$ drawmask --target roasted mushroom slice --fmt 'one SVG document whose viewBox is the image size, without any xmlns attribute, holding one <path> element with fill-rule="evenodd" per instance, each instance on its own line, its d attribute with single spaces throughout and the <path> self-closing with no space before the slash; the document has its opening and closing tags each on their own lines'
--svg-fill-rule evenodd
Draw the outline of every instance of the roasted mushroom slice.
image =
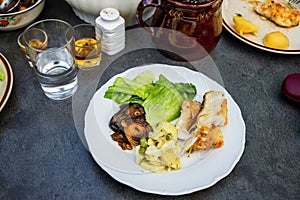
<svg viewBox="0 0 300 200">
<path fill-rule="evenodd" d="M 145 118 L 145 114 L 146 114 L 143 106 L 137 103 L 131 103 L 133 104 L 129 104 L 127 111 L 129 116 L 130 116 L 131 119 L 141 118 Z"/>
<path fill-rule="evenodd" d="M 133 123 L 135 119 L 142 118 L 146 119 L 145 118 L 145 112 L 143 106 L 140 106 L 142 105 L 136 103 L 132 103 L 124 106 L 112 117 L 109 123 L 109 127 L 114 131 L 116 132 L 120 130 L 124 131 L 124 127 L 125 127 L 129 124 Z"/>
<path fill-rule="evenodd" d="M 126 105 L 120 109 L 120 111 L 115 114 L 111 119 L 109 123 L 109 127 L 115 132 L 112 136 L 113 140 L 117 141 L 122 148 L 123 149 L 129 149 L 124 145 L 127 143 L 131 144 L 135 146 L 139 145 L 141 137 L 142 138 L 147 138 L 149 132 L 153 131 L 153 130 L 150 124 L 146 121 L 145 117 L 145 113 L 144 109 L 142 105 L 135 103 L 130 104 Z M 119 138 L 123 137 L 127 140 L 126 141 Z"/>
<path fill-rule="evenodd" d="M 118 132 L 116 132 L 111 135 L 111 138 L 118 143 L 118 144 L 122 149 L 123 150 L 131 150 L 133 149 L 131 144 L 127 139 L 124 133 L 125 132 L 120 131 Z"/>
<path fill-rule="evenodd" d="M 153 131 L 151 125 L 148 123 L 143 119 L 138 119 L 133 122 L 135 123 L 130 124 L 124 128 L 125 135 L 128 140 L 132 145 L 136 146 L 140 144 L 140 139 L 143 138 L 148 138 L 148 133 L 152 131 Z"/>
</svg>

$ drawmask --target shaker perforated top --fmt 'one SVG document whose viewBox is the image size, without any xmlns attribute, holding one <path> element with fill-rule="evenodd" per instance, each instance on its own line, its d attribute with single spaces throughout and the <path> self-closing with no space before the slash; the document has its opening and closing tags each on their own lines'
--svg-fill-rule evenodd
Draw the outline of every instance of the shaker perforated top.
<svg viewBox="0 0 300 200">
<path fill-rule="evenodd" d="M 102 10 L 101 10 L 100 14 L 101 18 L 108 21 L 112 21 L 118 19 L 118 18 L 120 15 L 119 11 L 117 9 L 111 8 L 106 8 Z"/>
</svg>

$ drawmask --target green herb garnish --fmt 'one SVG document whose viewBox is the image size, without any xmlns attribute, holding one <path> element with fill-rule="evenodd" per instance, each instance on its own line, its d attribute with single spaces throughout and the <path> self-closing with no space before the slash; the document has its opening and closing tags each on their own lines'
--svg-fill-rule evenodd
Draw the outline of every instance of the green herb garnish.
<svg viewBox="0 0 300 200">
<path fill-rule="evenodd" d="M 0 81 L 4 81 L 5 77 L 4 73 L 0 70 Z"/>
</svg>

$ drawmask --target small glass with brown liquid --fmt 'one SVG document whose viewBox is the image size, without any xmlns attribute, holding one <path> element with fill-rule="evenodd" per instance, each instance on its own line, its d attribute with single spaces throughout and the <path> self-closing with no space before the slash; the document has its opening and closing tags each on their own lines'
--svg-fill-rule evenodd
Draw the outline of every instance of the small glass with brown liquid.
<svg viewBox="0 0 300 200">
<path fill-rule="evenodd" d="M 48 37 L 46 33 L 43 30 L 39 29 L 34 29 L 29 32 L 35 35 L 35 38 L 30 40 L 28 43 L 30 46 L 35 48 L 36 49 L 43 50 L 47 48 L 48 41 Z M 28 61 L 30 67 L 34 67 L 34 65 L 26 48 L 26 43 L 23 37 L 23 34 L 25 33 L 22 33 L 18 36 L 17 41 L 17 42 L 20 48 L 25 55 Z"/>
<path fill-rule="evenodd" d="M 102 32 L 100 29 L 93 25 L 89 24 L 81 24 L 73 27 L 75 36 L 75 61 L 80 69 L 92 69 L 100 64 L 100 63 L 102 59 L 102 48 L 101 44 L 102 40 Z"/>
</svg>

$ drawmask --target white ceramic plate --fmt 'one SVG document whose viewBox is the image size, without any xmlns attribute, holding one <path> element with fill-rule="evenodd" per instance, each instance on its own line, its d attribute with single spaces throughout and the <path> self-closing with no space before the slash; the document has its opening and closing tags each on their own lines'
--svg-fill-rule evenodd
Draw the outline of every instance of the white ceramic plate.
<svg viewBox="0 0 300 200">
<path fill-rule="evenodd" d="M 250 2 L 250 0 L 224 0 L 222 7 L 223 22 L 223 26 L 233 35 L 242 41 L 257 48 L 268 51 L 276 53 L 287 54 L 300 54 L 300 42 L 299 37 L 300 29 L 300 25 L 292 28 L 286 28 L 280 27 L 276 25 L 268 20 L 264 20 L 253 10 L 253 6 Z M 264 46 L 263 41 L 264 36 L 269 33 L 274 31 L 279 31 L 286 35 L 289 38 L 290 44 L 289 48 L 285 50 L 270 48 Z M 245 34 L 242 36 L 235 31 L 235 27 L 232 18 L 237 14 L 241 14 L 243 17 L 252 22 L 260 27 L 258 31 L 256 36 L 251 34 Z M 300 11 L 300 4 L 294 6 Z M 261 0 L 259 1 L 265 1 Z M 282 0 L 280 1 L 286 1 Z"/>
<path fill-rule="evenodd" d="M 120 182 L 130 186 L 138 190 L 146 192 L 167 195 L 178 195 L 185 194 L 204 189 L 211 186 L 229 174 L 239 160 L 244 150 L 245 138 L 245 125 L 239 108 L 230 95 L 224 88 L 212 80 L 202 74 L 183 67 L 160 64 L 154 64 L 145 66 L 133 68 L 113 77 L 97 91 L 90 102 L 85 118 L 85 135 L 90 152 L 95 160 L 107 173 Z M 134 155 L 134 151 L 124 151 L 109 137 L 112 133 L 108 126 L 109 120 L 119 109 L 115 103 L 108 99 L 102 98 L 105 92 L 118 76 L 132 78 L 146 70 L 152 70 L 157 78 L 160 73 L 167 77 L 170 81 L 177 82 L 190 82 L 196 85 L 197 89 L 197 94 L 195 98 L 201 102 L 203 94 L 207 91 L 212 90 L 223 91 L 228 101 L 229 114 L 228 115 L 228 124 L 223 130 L 225 143 L 222 148 L 214 149 L 208 152 L 195 152 L 189 159 L 185 156 L 181 159 L 182 163 L 182 169 L 164 174 L 154 174 L 144 170 L 135 163 Z"/>
<path fill-rule="evenodd" d="M 13 81 L 13 75 L 11 67 L 9 63 L 5 57 L 0 53 L 0 70 L 4 73 L 5 77 L 4 81 L 0 81 L 0 112 L 6 103 L 10 95 L 12 89 Z"/>
</svg>

